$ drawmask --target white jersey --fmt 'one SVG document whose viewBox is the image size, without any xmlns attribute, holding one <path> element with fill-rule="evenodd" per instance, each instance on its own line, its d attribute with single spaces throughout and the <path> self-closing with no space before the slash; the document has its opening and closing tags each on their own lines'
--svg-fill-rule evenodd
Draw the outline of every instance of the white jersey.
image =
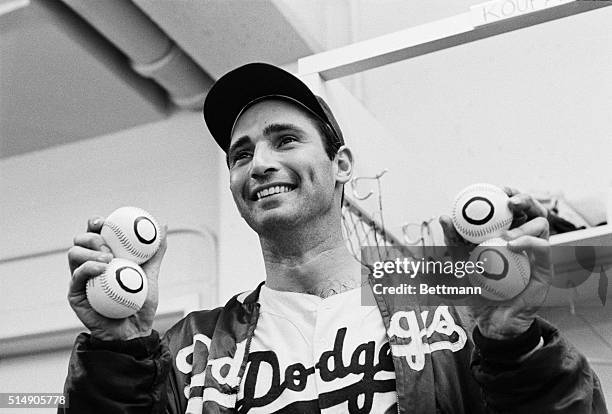
<svg viewBox="0 0 612 414">
<path fill-rule="evenodd" d="M 361 306 L 360 289 L 354 289 L 323 299 L 317 296 L 301 293 L 275 291 L 263 286 L 259 299 L 261 312 L 249 350 L 249 361 L 240 385 L 238 407 L 251 413 L 267 413 L 278 412 L 305 413 L 318 412 L 327 413 L 372 412 L 381 413 L 391 409 L 394 413 L 396 403 L 395 374 L 382 317 L 376 306 Z"/>
</svg>

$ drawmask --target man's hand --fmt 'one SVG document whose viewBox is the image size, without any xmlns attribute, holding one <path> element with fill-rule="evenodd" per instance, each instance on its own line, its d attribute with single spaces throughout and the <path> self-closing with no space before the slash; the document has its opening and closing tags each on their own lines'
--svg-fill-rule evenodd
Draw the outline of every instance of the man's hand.
<svg viewBox="0 0 612 414">
<path fill-rule="evenodd" d="M 90 278 L 98 276 L 104 272 L 107 264 L 114 258 L 111 251 L 105 243 L 100 234 L 103 222 L 102 217 L 93 217 L 88 221 L 87 232 L 75 236 L 74 245 L 68 252 L 69 265 L 72 276 L 69 287 L 68 300 L 76 315 L 91 332 L 92 336 L 102 340 L 126 340 L 150 335 L 158 303 L 158 277 L 162 259 L 166 250 L 166 225 L 162 230 L 160 248 L 154 256 L 141 266 L 147 275 L 149 288 L 147 297 L 140 311 L 126 319 L 111 319 L 98 314 L 89 304 L 86 294 L 86 284 Z"/>
<path fill-rule="evenodd" d="M 530 196 L 509 188 L 503 188 L 509 196 L 509 207 L 515 215 L 511 229 L 500 236 L 509 241 L 508 249 L 515 252 L 524 251 L 530 257 L 531 271 L 531 278 L 525 290 L 515 298 L 502 302 L 493 302 L 485 300 L 471 307 L 472 314 L 475 319 L 481 333 L 486 337 L 500 340 L 513 338 L 525 332 L 531 325 L 539 308 L 545 299 L 552 277 L 552 265 L 549 241 L 549 227 L 546 219 L 547 211 L 542 205 Z M 445 236 L 445 241 L 450 250 L 461 251 L 471 250 L 475 245 L 465 241 L 456 231 L 449 216 L 442 216 L 440 220 Z"/>
<path fill-rule="evenodd" d="M 530 195 L 521 193 L 516 189 L 504 186 L 503 191 L 510 197 L 508 205 L 514 215 L 514 219 L 511 225 L 511 228 L 519 227 L 527 221 L 537 217 L 547 218 L 548 214 L 548 210 Z"/>
</svg>

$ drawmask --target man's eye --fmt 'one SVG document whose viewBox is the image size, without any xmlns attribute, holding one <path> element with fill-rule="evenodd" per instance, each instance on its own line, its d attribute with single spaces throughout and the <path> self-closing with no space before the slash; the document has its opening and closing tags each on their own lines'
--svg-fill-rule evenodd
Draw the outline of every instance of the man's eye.
<svg viewBox="0 0 612 414">
<path fill-rule="evenodd" d="M 233 155 L 232 159 L 232 163 L 235 163 L 242 160 L 249 158 L 251 155 L 252 154 L 248 151 L 240 151 Z"/>
<path fill-rule="evenodd" d="M 297 141 L 297 138 L 293 136 L 289 135 L 286 135 L 282 137 L 281 138 L 279 141 L 279 146 L 282 146 L 287 144 L 293 142 Z"/>
</svg>

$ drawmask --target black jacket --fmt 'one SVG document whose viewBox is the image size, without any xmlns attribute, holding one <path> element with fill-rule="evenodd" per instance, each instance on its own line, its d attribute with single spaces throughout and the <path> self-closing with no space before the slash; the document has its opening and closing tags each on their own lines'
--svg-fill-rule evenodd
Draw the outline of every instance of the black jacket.
<svg viewBox="0 0 612 414">
<path fill-rule="evenodd" d="M 458 308 L 445 306 L 429 307 L 417 306 L 405 308 L 377 297 L 379 308 L 389 335 L 389 355 L 395 368 L 399 413 L 436 413 L 561 413 L 602 414 L 607 412 L 599 381 L 584 357 L 565 340 L 553 326 L 539 318 L 525 335 L 510 342 L 492 341 L 483 337 Z M 65 386 L 70 408 L 59 410 L 63 413 L 217 413 L 244 412 L 249 402 L 237 400 L 238 387 L 249 358 L 248 348 L 259 315 L 258 290 L 234 297 L 222 308 L 191 313 L 170 329 L 161 341 L 155 331 L 150 337 L 121 342 L 105 342 L 96 340 L 85 334 L 79 335 L 72 354 Z M 544 346 L 522 363 L 515 362 L 532 338 L 544 338 Z"/>
</svg>

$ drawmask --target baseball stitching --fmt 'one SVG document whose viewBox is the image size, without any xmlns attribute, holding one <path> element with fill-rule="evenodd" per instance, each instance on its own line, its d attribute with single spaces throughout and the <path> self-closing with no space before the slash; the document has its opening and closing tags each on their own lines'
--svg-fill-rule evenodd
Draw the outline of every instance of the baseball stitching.
<svg viewBox="0 0 612 414">
<path fill-rule="evenodd" d="M 480 287 L 493 294 L 497 296 L 498 298 L 507 300 L 508 299 L 506 294 L 505 294 L 501 291 L 484 283 L 484 281 L 479 278 L 472 278 L 475 280 L 469 280 L 473 283 L 476 282 L 479 286 Z"/>
<path fill-rule="evenodd" d="M 453 222 L 457 228 L 458 228 L 464 233 L 472 237 L 483 237 L 487 235 L 492 232 L 495 232 L 503 228 L 508 224 L 512 222 L 513 217 L 509 217 L 504 220 L 492 225 L 481 228 L 475 230 L 467 229 L 460 223 L 458 223 L 458 220 L 453 219 Z M 469 188 L 469 192 L 476 190 L 482 190 L 491 193 L 491 188 L 487 186 L 481 186 L 475 187 L 473 186 Z M 452 216 L 453 218 L 457 217 L 457 202 L 453 207 Z M 466 189 L 457 196 L 457 200 L 461 199 L 468 190 Z"/>
<path fill-rule="evenodd" d="M 504 300 L 508 300 L 512 298 L 507 298 L 507 294 L 489 285 L 484 284 L 484 280 L 480 278 L 473 278 L 476 283 L 481 287 L 491 293 L 496 295 Z M 527 272 L 525 268 L 522 264 L 522 261 L 517 257 L 513 255 L 513 261 L 517 266 L 523 280 L 525 280 L 525 276 Z"/>
<path fill-rule="evenodd" d="M 515 257 L 514 258 L 514 259 L 520 272 L 523 279 L 523 280 L 527 279 L 527 284 L 526 282 L 525 286 L 527 285 L 529 276 L 530 276 L 528 270 L 523 267 L 522 262 L 519 258 Z M 528 262 L 529 264 L 529 260 L 527 257 Z"/>
<path fill-rule="evenodd" d="M 111 229 L 112 231 L 118 239 L 122 246 L 131 254 L 139 258 L 143 259 L 147 259 L 148 256 L 142 252 L 136 249 L 127 236 L 123 233 L 118 225 L 112 222 L 105 221 L 103 225 Z"/>
<path fill-rule="evenodd" d="M 471 237 L 484 237 L 490 233 L 495 232 L 501 229 L 507 225 L 507 224 L 512 222 L 512 218 L 506 218 L 508 219 L 498 222 L 497 224 L 473 231 L 469 229 L 467 229 L 459 223 L 454 223 L 456 227 L 466 234 L 467 234 Z"/>
<path fill-rule="evenodd" d="M 130 300 L 120 296 L 110 285 L 107 280 L 107 277 L 109 277 L 108 273 L 105 273 L 105 277 L 103 277 L 101 281 L 101 285 L 104 291 L 107 295 L 109 297 L 118 304 L 123 305 L 134 310 L 138 311 L 140 307 L 134 302 Z"/>
</svg>

